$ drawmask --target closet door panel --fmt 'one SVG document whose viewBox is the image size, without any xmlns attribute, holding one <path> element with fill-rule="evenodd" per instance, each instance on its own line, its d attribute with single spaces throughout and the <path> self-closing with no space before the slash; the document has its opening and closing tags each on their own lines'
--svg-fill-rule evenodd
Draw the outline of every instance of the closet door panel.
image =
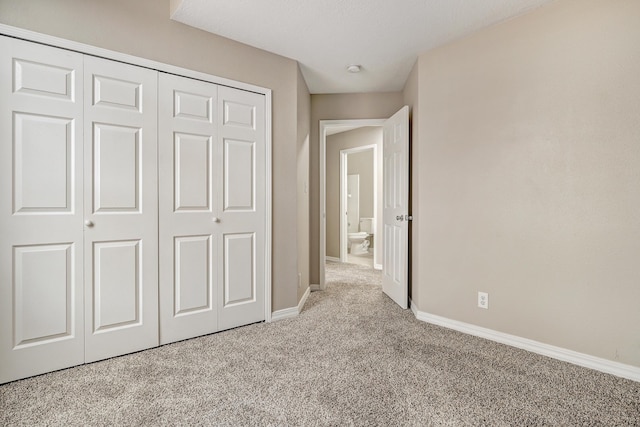
<svg viewBox="0 0 640 427">
<path fill-rule="evenodd" d="M 84 361 L 82 264 L 83 249 L 82 226 L 82 158 L 83 154 L 82 133 L 82 55 L 0 36 L 0 383 L 80 364 Z"/>
<path fill-rule="evenodd" d="M 217 203 L 218 184 L 215 180 L 220 160 L 214 146 L 217 134 L 217 125 L 215 112 L 218 86 L 212 84 L 176 76 L 159 73 L 159 173 L 160 263 L 160 340 L 163 344 L 218 331 L 217 316 L 217 299 L 219 256 L 220 225 L 216 220 L 220 209 Z"/>
<path fill-rule="evenodd" d="M 93 254 L 94 275 L 93 280 L 94 303 L 93 305 L 94 331 L 98 333 L 111 329 L 132 326 L 140 326 L 142 309 L 141 304 L 142 299 L 140 282 L 137 271 L 144 267 L 141 261 L 140 240 L 114 241 L 94 243 Z"/>
<path fill-rule="evenodd" d="M 254 93 L 220 86 L 218 100 L 218 114 L 219 126 L 217 150 L 222 161 L 216 171 L 221 189 L 218 202 L 221 207 L 220 220 L 221 238 L 218 242 L 222 267 L 218 270 L 220 286 L 218 292 L 219 326 L 221 330 L 264 320 L 264 270 L 266 217 L 265 206 L 266 183 L 265 156 L 265 96 Z"/>
<path fill-rule="evenodd" d="M 198 135 L 175 132 L 173 136 L 173 164 L 174 208 L 176 212 L 203 212 L 212 213 L 211 181 L 212 173 L 212 135 Z"/>
<path fill-rule="evenodd" d="M 157 172 L 157 72 L 151 70 L 92 57 L 85 57 L 85 214 L 85 307 L 86 361 L 89 362 L 140 350 L 158 345 Z"/>
<path fill-rule="evenodd" d="M 137 127 L 108 125 L 96 122 L 93 127 L 93 150 L 94 154 L 93 165 L 93 205 L 94 213 L 125 213 L 140 213 L 140 192 L 142 167 L 141 163 L 142 149 L 141 143 L 142 129 Z"/>
<path fill-rule="evenodd" d="M 256 279 L 255 238 L 255 233 L 250 232 L 248 233 L 225 233 L 224 238 L 224 262 L 223 273 L 224 271 L 223 307 L 229 308 L 237 305 L 250 304 L 255 302 L 257 298 Z"/>
<path fill-rule="evenodd" d="M 175 316 L 183 315 L 203 310 L 212 310 L 211 299 L 212 294 L 211 285 L 212 263 L 211 248 L 211 237 L 206 235 L 201 236 L 183 237 L 176 238 L 174 250 L 175 258 L 175 282 L 174 286 L 175 308 Z"/>
</svg>

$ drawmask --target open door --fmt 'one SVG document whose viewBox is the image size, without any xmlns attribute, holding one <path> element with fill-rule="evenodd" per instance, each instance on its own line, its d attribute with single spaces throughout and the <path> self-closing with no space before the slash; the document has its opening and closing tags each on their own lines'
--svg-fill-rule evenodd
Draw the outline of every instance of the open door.
<svg viewBox="0 0 640 427">
<path fill-rule="evenodd" d="M 384 123 L 383 151 L 383 292 L 404 309 L 408 308 L 408 222 L 410 218 L 408 210 L 409 190 L 409 107 L 405 106 Z"/>
</svg>

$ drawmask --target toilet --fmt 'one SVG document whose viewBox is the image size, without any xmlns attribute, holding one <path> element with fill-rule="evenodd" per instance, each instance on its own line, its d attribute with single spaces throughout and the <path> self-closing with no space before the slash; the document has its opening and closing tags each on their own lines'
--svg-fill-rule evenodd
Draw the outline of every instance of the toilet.
<svg viewBox="0 0 640 427">
<path fill-rule="evenodd" d="M 360 218 L 359 225 L 359 232 L 355 233 L 348 233 L 349 249 L 349 253 L 353 255 L 363 255 L 369 253 L 370 242 L 369 238 L 373 233 L 374 228 L 373 225 L 373 218 Z"/>
</svg>

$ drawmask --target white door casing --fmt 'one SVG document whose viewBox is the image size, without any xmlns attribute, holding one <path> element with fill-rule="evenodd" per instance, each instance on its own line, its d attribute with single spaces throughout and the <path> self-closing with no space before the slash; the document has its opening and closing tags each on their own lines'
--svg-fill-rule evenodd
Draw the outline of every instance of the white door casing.
<svg viewBox="0 0 640 427">
<path fill-rule="evenodd" d="M 84 361 L 82 250 L 83 245 L 82 218 L 83 179 L 82 174 L 83 142 L 82 122 L 83 88 L 82 55 L 0 36 L 0 383 L 80 364 Z"/>
<path fill-rule="evenodd" d="M 408 224 L 409 214 L 408 210 L 409 196 L 409 107 L 405 106 L 384 123 L 383 150 L 383 235 L 384 242 L 383 257 L 383 292 L 404 309 L 408 308 Z"/>
<path fill-rule="evenodd" d="M 220 86 L 218 90 L 218 132 L 216 148 L 221 162 L 214 173 L 220 189 L 218 196 L 220 238 L 218 242 L 218 296 L 218 328 L 222 330 L 265 320 L 265 274 L 266 196 L 267 192 L 266 167 L 266 145 L 265 96 L 228 87 Z"/>
<path fill-rule="evenodd" d="M 158 309 L 157 122 L 157 71 L 89 56 L 85 56 L 84 65 L 85 192 L 84 196 L 85 244 L 84 268 L 85 286 L 85 361 L 89 362 L 144 349 L 158 345 Z"/>
<path fill-rule="evenodd" d="M 218 327 L 217 315 L 218 255 L 220 235 L 218 186 L 213 174 L 221 163 L 218 151 L 213 148 L 217 137 L 217 85 L 167 74 L 159 73 L 159 185 L 162 190 L 159 195 L 160 265 L 160 343 L 164 344 L 217 331 Z"/>
</svg>

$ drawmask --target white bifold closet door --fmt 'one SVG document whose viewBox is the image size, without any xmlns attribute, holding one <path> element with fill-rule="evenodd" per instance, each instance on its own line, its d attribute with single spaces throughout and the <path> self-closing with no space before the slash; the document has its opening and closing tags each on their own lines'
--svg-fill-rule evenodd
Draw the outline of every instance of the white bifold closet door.
<svg viewBox="0 0 640 427">
<path fill-rule="evenodd" d="M 265 97 L 261 95 L 220 85 L 218 93 L 218 116 L 219 126 L 217 146 L 221 161 L 217 169 L 219 192 L 221 238 L 218 243 L 219 283 L 218 289 L 219 329 L 223 330 L 264 320 L 265 306 L 264 284 L 265 276 L 265 256 L 266 204 Z"/>
<path fill-rule="evenodd" d="M 0 383 L 84 363 L 83 294 L 83 178 L 82 174 L 83 144 L 83 116 L 82 55 L 75 53 L 11 39 L 0 36 Z"/>
<path fill-rule="evenodd" d="M 171 75 L 159 73 L 159 183 L 161 189 L 159 203 L 160 215 L 160 342 L 166 343 L 264 320 L 264 297 L 265 191 L 265 103 L 262 95 Z"/>
<path fill-rule="evenodd" d="M 160 241 L 160 342 L 163 344 L 217 331 L 217 286 L 216 263 L 219 235 L 219 224 L 215 222 L 218 208 L 214 178 L 214 145 L 216 134 L 217 85 L 161 73 L 159 77 L 159 186 L 164 190 L 159 195 Z"/>
<path fill-rule="evenodd" d="M 84 173 L 85 178 L 84 217 L 84 238 L 85 246 L 84 269 L 85 299 L 85 361 L 89 362 L 152 347 L 158 345 L 158 295 L 157 142 L 157 71 L 89 56 L 85 56 L 85 99 L 84 118 L 85 140 Z"/>
<path fill-rule="evenodd" d="M 165 343 L 265 320 L 266 169 L 266 127 L 265 96 L 109 60 L 0 36 L 0 383 L 149 348 Z"/>
</svg>

